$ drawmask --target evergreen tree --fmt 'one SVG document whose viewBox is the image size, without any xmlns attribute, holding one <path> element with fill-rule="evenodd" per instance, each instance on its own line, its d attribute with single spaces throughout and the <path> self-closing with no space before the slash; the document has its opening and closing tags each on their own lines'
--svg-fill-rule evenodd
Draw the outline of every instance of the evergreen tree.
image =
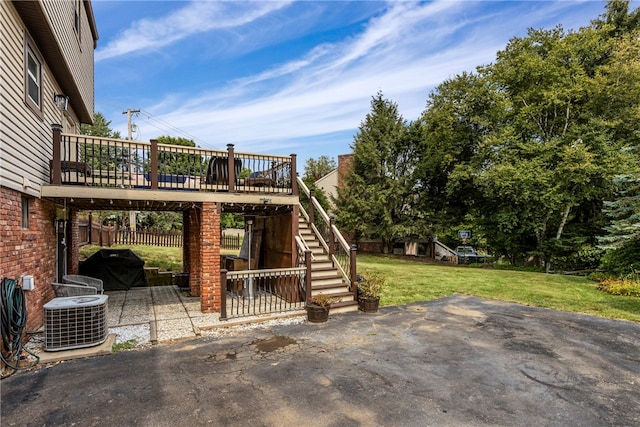
<svg viewBox="0 0 640 427">
<path fill-rule="evenodd" d="M 351 169 L 345 178 L 346 184 L 339 188 L 336 202 L 338 222 L 348 231 L 354 232 L 357 238 L 366 237 L 380 238 L 383 242 L 383 250 L 388 251 L 394 238 L 403 237 L 408 234 L 411 224 L 406 215 L 407 207 L 412 200 L 412 192 L 407 178 L 413 167 L 414 149 L 408 137 L 407 125 L 399 113 L 396 104 L 388 100 L 379 92 L 371 101 L 371 111 L 360 125 L 351 147 L 354 155 Z"/>
</svg>

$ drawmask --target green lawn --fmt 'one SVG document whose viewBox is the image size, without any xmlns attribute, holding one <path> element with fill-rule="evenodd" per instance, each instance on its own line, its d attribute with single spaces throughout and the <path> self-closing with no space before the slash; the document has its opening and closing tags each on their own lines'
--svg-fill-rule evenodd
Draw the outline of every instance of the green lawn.
<svg viewBox="0 0 640 427">
<path fill-rule="evenodd" d="M 424 301 L 458 293 L 573 312 L 591 314 L 609 318 L 622 319 L 640 322 L 640 298 L 610 295 L 597 289 L 597 283 L 586 278 L 529 272 L 483 268 L 475 268 L 426 263 L 376 255 L 358 255 L 358 271 L 368 270 L 380 272 L 386 277 L 388 286 L 381 299 L 381 305 L 399 305 L 417 301 Z M 163 270 L 182 271 L 182 249 L 139 245 L 129 247 L 145 260 L 145 266 L 158 267 Z M 81 258 L 86 258 L 100 248 L 88 245 L 81 248 Z M 222 254 L 237 255 L 238 251 L 223 251 Z M 117 245 L 115 249 L 126 247 Z"/>
<path fill-rule="evenodd" d="M 157 267 L 162 271 L 170 271 L 179 272 L 183 271 L 182 264 L 182 248 L 141 245 L 125 246 L 127 245 L 113 245 L 110 249 L 130 249 L 143 259 L 146 267 Z M 98 251 L 101 247 L 93 245 L 86 245 L 80 248 L 80 253 L 81 259 L 86 259 L 94 253 Z M 237 255 L 239 251 L 225 250 L 221 250 L 221 254 L 226 255 Z"/>
<path fill-rule="evenodd" d="M 358 271 L 368 270 L 380 272 L 387 277 L 387 288 L 381 299 L 381 305 L 398 305 L 412 302 L 429 300 L 457 293 L 477 296 L 498 300 L 516 302 L 529 305 L 640 322 L 640 298 L 618 296 L 610 295 L 598 290 L 596 282 L 581 277 L 485 268 L 475 268 L 424 263 L 416 261 L 408 261 L 390 257 L 370 255 L 358 255 Z"/>
</svg>

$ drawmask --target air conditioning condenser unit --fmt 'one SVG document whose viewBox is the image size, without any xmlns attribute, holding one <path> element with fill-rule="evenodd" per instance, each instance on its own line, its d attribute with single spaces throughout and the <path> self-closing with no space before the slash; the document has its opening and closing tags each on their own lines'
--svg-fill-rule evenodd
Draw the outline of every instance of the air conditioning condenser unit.
<svg viewBox="0 0 640 427">
<path fill-rule="evenodd" d="M 56 351 L 74 349 L 99 345 L 105 341 L 108 334 L 107 315 L 108 295 L 88 295 L 86 296 L 62 297 L 55 298 L 44 305 L 45 329 L 45 351 Z"/>
</svg>

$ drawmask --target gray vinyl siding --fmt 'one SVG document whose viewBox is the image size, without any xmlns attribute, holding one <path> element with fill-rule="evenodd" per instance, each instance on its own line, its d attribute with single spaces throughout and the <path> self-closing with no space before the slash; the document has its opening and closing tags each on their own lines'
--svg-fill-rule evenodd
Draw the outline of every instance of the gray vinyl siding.
<svg viewBox="0 0 640 427">
<path fill-rule="evenodd" d="M 61 92 L 56 79 L 48 65 L 41 57 L 41 98 L 42 114 L 36 114 L 25 101 L 25 84 L 24 69 L 25 39 L 29 33 L 12 3 L 3 0 L 0 4 L 0 172 L 0 185 L 18 191 L 37 197 L 40 193 L 40 185 L 49 183 L 49 162 L 52 157 L 52 137 L 51 124 L 67 122 L 53 102 L 53 94 Z M 65 55 L 69 55 L 68 60 L 80 85 L 84 102 L 90 102 L 90 111 L 93 112 L 93 41 L 85 13 L 81 17 L 81 22 L 87 27 L 82 35 L 83 39 L 87 38 L 89 46 L 82 53 L 73 28 L 73 8 L 71 8 L 68 28 L 64 31 L 56 31 L 56 34 L 70 33 L 65 36 L 60 35 L 60 40 L 69 45 L 64 48 Z M 52 5 L 60 6 L 68 4 L 73 7 L 72 2 L 45 2 L 48 12 Z M 72 42 L 75 42 L 75 55 L 72 51 Z M 52 22 L 62 22 L 59 16 Z M 84 68 L 90 62 L 88 70 Z M 39 46 L 33 46 L 37 51 Z"/>
<path fill-rule="evenodd" d="M 81 30 L 80 28 L 81 40 L 78 40 L 77 34 L 74 28 L 74 1 L 47 0 L 43 3 L 48 15 L 58 43 L 62 50 L 69 69 L 73 70 L 75 82 L 80 91 L 84 103 L 92 115 L 94 110 L 94 43 L 86 14 L 84 1 L 79 2 L 81 7 L 80 20 Z"/>
</svg>

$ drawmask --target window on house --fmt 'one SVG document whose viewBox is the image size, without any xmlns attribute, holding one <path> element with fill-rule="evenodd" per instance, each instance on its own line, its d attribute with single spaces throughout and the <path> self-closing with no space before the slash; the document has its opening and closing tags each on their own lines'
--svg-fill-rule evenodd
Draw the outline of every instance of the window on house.
<svg viewBox="0 0 640 427">
<path fill-rule="evenodd" d="M 41 105 L 41 63 L 31 47 L 27 45 L 26 53 L 27 61 L 27 97 L 34 105 L 40 109 Z"/>
<path fill-rule="evenodd" d="M 74 28 L 76 32 L 77 36 L 80 41 L 81 38 L 81 24 L 80 20 L 81 12 L 81 0 L 74 0 Z"/>
<path fill-rule="evenodd" d="M 22 216 L 21 225 L 23 229 L 29 229 L 29 198 L 25 196 L 22 196 Z"/>
</svg>

